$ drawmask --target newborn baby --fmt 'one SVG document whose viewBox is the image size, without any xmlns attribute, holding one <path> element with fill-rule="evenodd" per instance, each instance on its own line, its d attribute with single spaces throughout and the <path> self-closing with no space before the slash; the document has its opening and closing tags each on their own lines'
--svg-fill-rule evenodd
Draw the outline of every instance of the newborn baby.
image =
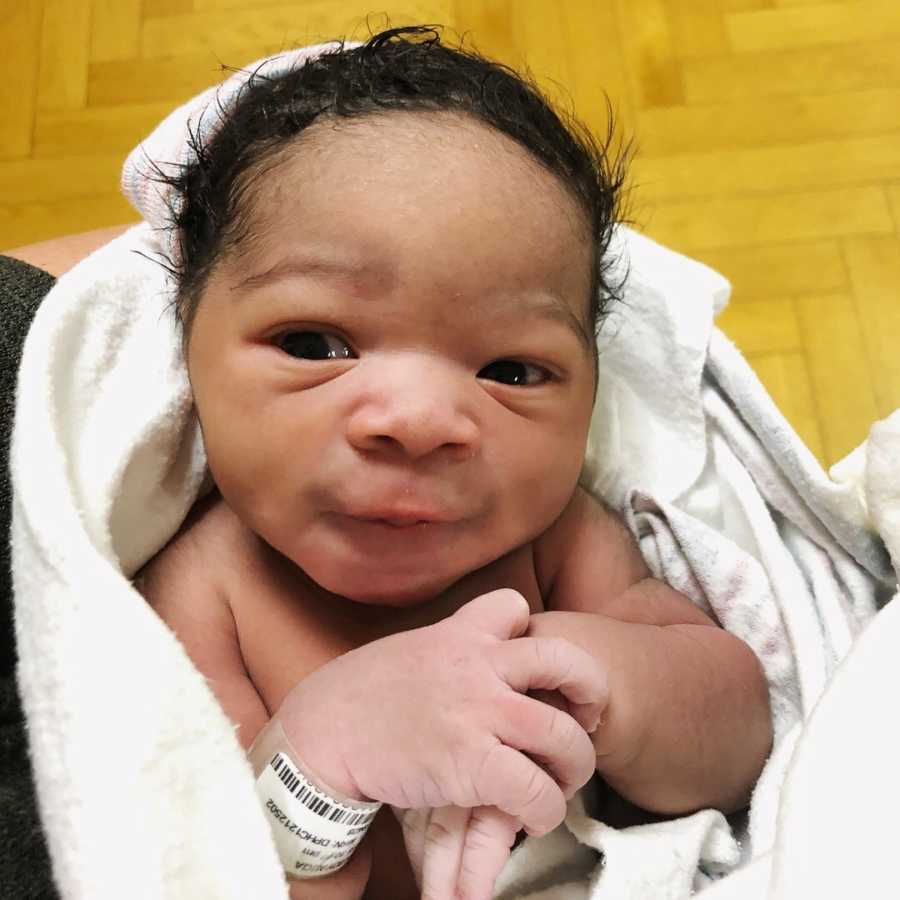
<svg viewBox="0 0 900 900">
<path fill-rule="evenodd" d="M 622 175 L 588 139 L 563 125 L 534 89 L 503 68 L 404 28 L 377 36 L 362 47 L 329 53 L 284 76 L 252 78 L 223 128 L 172 187 L 182 193 L 179 301 L 189 372 L 215 490 L 196 506 L 178 534 L 140 573 L 136 583 L 206 676 L 246 748 L 276 720 L 312 778 L 352 800 L 380 800 L 396 808 L 407 835 L 386 806 L 345 867 L 320 879 L 291 881 L 291 898 L 487 898 L 518 831 L 543 834 L 563 820 L 565 801 L 594 771 L 632 803 L 656 813 L 677 814 L 712 806 L 728 812 L 744 806 L 772 743 L 767 686 L 755 655 L 678 593 L 650 576 L 634 540 L 616 517 L 579 487 L 599 361 L 594 336 L 609 297 L 607 248 Z"/>
</svg>

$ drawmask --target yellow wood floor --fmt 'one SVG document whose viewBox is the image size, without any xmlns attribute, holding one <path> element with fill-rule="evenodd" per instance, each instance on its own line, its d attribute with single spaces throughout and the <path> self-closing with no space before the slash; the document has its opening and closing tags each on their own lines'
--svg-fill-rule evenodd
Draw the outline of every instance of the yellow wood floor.
<svg viewBox="0 0 900 900">
<path fill-rule="evenodd" d="M 0 247 L 12 247 L 65 233 L 131 221 L 136 216 L 118 193 L 118 173 L 125 153 L 173 107 L 217 79 L 219 63 L 238 65 L 283 48 L 339 36 L 365 36 L 369 23 L 439 22 L 467 35 L 479 49 L 515 66 L 527 65 L 547 88 L 598 131 L 605 131 L 604 89 L 617 107 L 622 130 L 638 142 L 631 207 L 635 218 L 649 236 L 716 266 L 733 281 L 734 299 L 720 322 L 749 358 L 787 416 L 823 463 L 832 464 L 865 438 L 870 424 L 900 406 L 900 86 L 900 0 L 415 0 L 381 5 L 325 0 L 0 0 Z"/>
</svg>

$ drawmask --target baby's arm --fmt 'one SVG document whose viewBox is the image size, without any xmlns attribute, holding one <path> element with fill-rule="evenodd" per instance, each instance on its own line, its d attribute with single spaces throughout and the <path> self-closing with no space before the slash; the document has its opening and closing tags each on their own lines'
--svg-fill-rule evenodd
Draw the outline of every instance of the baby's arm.
<svg viewBox="0 0 900 900">
<path fill-rule="evenodd" d="M 179 536 L 139 573 L 135 585 L 156 612 L 176 635 L 196 668 L 203 674 L 229 720 L 237 726 L 237 735 L 242 747 L 247 750 L 270 716 L 244 665 L 233 615 L 229 604 L 205 575 L 208 571 L 208 561 L 193 553 L 192 536 L 188 533 Z"/>
<path fill-rule="evenodd" d="M 181 534 L 139 573 L 134 584 L 179 639 L 195 666 L 203 674 L 229 720 L 236 725 L 238 738 L 245 752 L 271 717 L 246 670 L 240 650 L 234 617 L 227 601 L 204 575 L 209 572 L 209 563 L 193 551 L 191 534 Z M 290 900 L 360 900 L 368 881 L 372 862 L 372 842 L 366 838 L 343 868 L 331 875 L 310 882 L 289 881 Z"/>
<path fill-rule="evenodd" d="M 529 634 L 564 637 L 586 649 L 607 667 L 611 695 L 604 724 L 593 735 L 600 774 L 623 796 L 640 807 L 663 814 L 679 814 L 710 806 L 728 812 L 744 807 L 771 747 L 772 734 L 767 684 L 757 658 L 746 644 L 719 627 L 683 595 L 650 576 L 633 538 L 618 519 L 579 489 L 568 510 L 535 547 L 536 565 L 549 612 L 532 616 Z"/>
</svg>

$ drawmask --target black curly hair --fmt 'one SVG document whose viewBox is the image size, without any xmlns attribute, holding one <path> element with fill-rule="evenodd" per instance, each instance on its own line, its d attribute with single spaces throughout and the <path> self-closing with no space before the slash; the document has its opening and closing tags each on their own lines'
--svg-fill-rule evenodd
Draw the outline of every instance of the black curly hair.
<svg viewBox="0 0 900 900">
<path fill-rule="evenodd" d="M 531 79 L 472 50 L 442 44 L 440 26 L 409 26 L 383 30 L 358 47 L 348 47 L 343 43 L 285 74 L 270 78 L 261 72 L 252 73 L 219 131 L 206 144 L 192 136 L 196 161 L 172 175 L 157 170 L 156 177 L 166 183 L 180 202 L 171 204 L 180 257 L 167 263 L 178 284 L 175 306 L 186 340 L 207 279 L 220 256 L 247 238 L 248 199 L 257 178 L 279 160 L 279 152 L 312 124 L 321 120 L 354 119 L 395 111 L 447 111 L 465 114 L 512 138 L 562 183 L 584 213 L 593 250 L 590 295 L 588 299 L 589 324 L 597 330 L 611 301 L 619 298 L 624 278 L 612 284 L 612 270 L 617 261 L 608 254 L 614 225 L 623 221 L 622 199 L 631 144 L 611 155 L 615 129 L 610 101 L 606 98 L 609 126 L 605 141 L 599 144 L 587 128 L 572 116 L 555 110 Z"/>
</svg>

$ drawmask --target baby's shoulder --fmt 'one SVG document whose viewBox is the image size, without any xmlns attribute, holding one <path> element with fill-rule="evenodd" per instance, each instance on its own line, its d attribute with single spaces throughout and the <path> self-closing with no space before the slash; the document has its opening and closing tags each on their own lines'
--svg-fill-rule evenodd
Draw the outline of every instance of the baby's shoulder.
<svg viewBox="0 0 900 900">
<path fill-rule="evenodd" d="M 536 564 L 547 575 L 555 570 L 571 552 L 573 546 L 580 544 L 588 534 L 593 545 L 600 547 L 616 539 L 624 526 L 619 517 L 611 509 L 581 487 L 577 486 L 570 500 L 558 518 L 541 534 L 536 538 L 533 545 Z"/>
<path fill-rule="evenodd" d="M 646 575 L 646 568 L 635 539 L 618 513 L 579 486 L 559 518 L 535 540 L 533 549 L 536 575 L 544 598 L 567 593 L 570 586 L 589 578 L 595 586 L 612 591 L 633 583 Z"/>
<path fill-rule="evenodd" d="M 155 607 L 160 608 L 174 602 L 179 596 L 218 595 L 227 573 L 241 548 L 242 537 L 236 518 L 217 492 L 213 491 L 196 502 L 174 536 L 135 576 L 135 585 Z"/>
</svg>

